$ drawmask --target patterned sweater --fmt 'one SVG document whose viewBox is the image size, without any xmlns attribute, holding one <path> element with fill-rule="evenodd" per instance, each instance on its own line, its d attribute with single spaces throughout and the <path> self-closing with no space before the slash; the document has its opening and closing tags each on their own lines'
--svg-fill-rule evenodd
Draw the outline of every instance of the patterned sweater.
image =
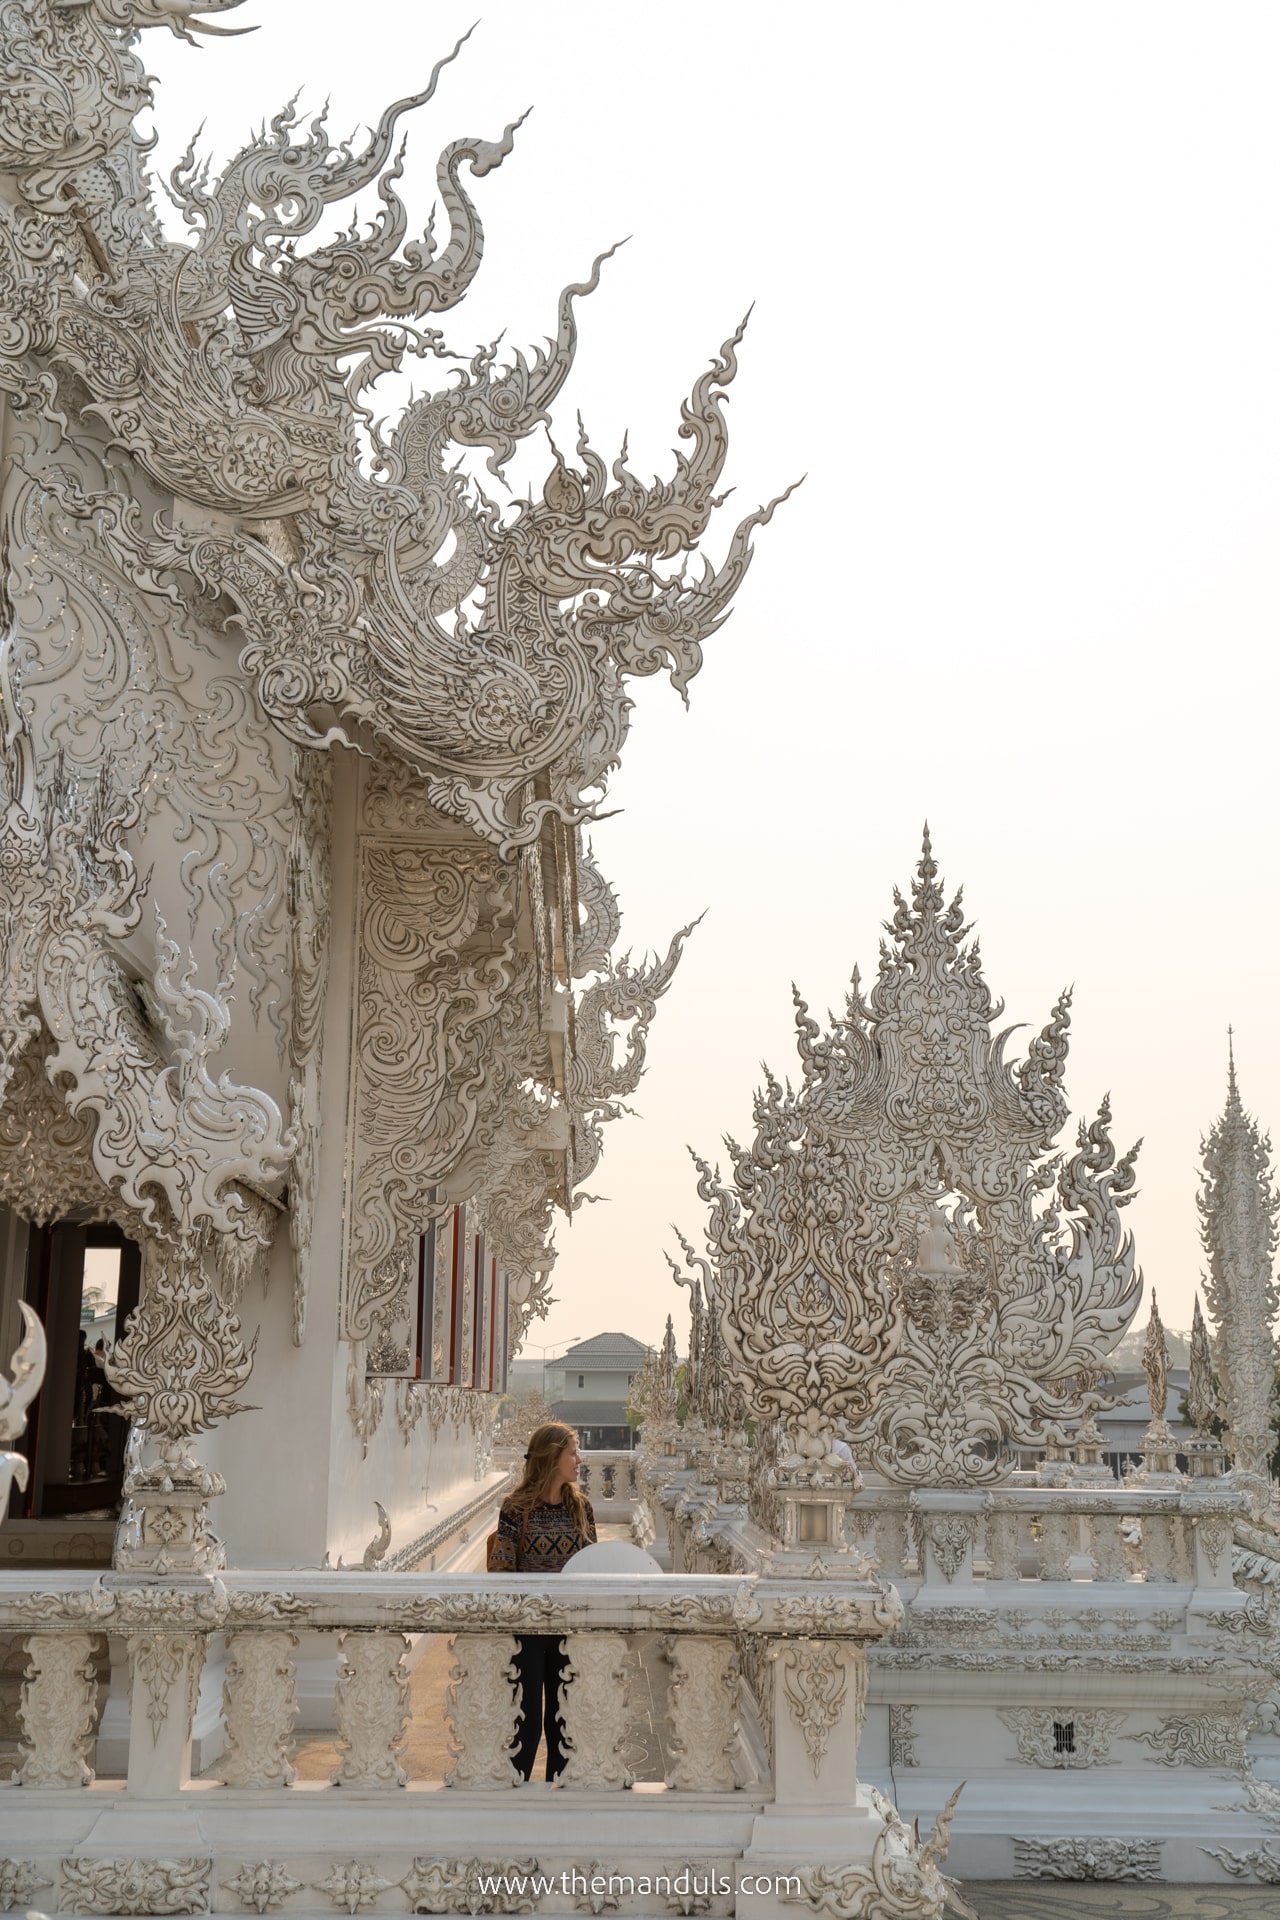
<svg viewBox="0 0 1280 1920">
<path fill-rule="evenodd" d="M 585 1544 L 594 1543 L 598 1537 L 590 1501 L 584 1501 L 586 1516 L 586 1541 L 580 1537 L 571 1509 L 566 1505 L 536 1507 L 524 1516 L 508 1500 L 500 1507 L 496 1538 L 493 1544 L 488 1570 L 496 1572 L 557 1573 L 563 1569 L 565 1562 Z"/>
</svg>

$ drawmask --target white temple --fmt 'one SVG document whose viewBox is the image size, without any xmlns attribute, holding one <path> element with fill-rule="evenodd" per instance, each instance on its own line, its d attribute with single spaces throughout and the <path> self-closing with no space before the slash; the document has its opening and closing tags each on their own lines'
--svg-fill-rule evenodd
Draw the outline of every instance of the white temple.
<svg viewBox="0 0 1280 1920">
<path fill-rule="evenodd" d="M 699 1161 L 699 1193 L 711 1204 L 706 1258 L 693 1256 L 688 1416 L 659 1457 L 646 1422 L 643 1537 L 667 1531 L 676 1569 L 834 1577 L 873 1568 L 897 1588 L 904 1623 L 870 1648 L 861 1771 L 911 1818 L 967 1778 L 954 1820 L 950 1866 L 962 1879 L 1280 1884 L 1280 1533 L 1270 1468 L 1274 1225 L 1267 1145 L 1241 1111 L 1233 1066 L 1227 1110 L 1206 1145 L 1205 1233 L 1231 1454 L 1211 1436 L 1216 1409 L 1206 1331 L 1197 1306 L 1189 1412 L 1198 1434 L 1181 1460 L 1166 1418 L 1168 1355 L 1153 1295 L 1144 1359 L 1153 1413 L 1141 1466 L 1121 1483 L 1105 1460 L 1096 1413 L 1107 1406 L 1107 1358 L 1136 1312 L 1142 1283 L 1119 1215 L 1134 1181 L 1134 1153 L 1116 1158 L 1107 1106 L 1060 1156 L 1069 999 L 1064 995 L 1023 1063 L 1004 1061 L 1005 1038 L 957 897 L 947 905 L 927 837 L 909 903 L 898 893 L 875 984 L 865 998 L 856 972 L 846 1015 L 824 1033 L 796 996 L 801 1082 L 794 1093 L 770 1077 L 757 1097 L 752 1145 L 729 1143 L 729 1177 Z M 1034 1473 L 1015 1466 L 1029 1446 L 1042 1458 Z"/>
<path fill-rule="evenodd" d="M 0 1909 L 111 1915 L 515 1912 L 926 1920 L 968 1908 L 955 1879 L 1273 1885 L 1280 1881 L 1280 1542 L 1268 1439 L 1274 1235 L 1268 1152 L 1234 1090 L 1206 1149 L 1205 1228 L 1217 1353 L 1196 1334 L 1189 1455 L 1163 1422 L 1167 1360 L 1154 1310 L 1146 1346 L 1153 1414 L 1140 1470 L 1118 1483 L 1094 1419 L 1142 1287 L 1120 1215 L 1134 1178 L 1103 1110 L 1061 1160 L 1068 997 L 1015 1068 L 958 905 L 944 901 L 928 844 L 872 989 L 825 1033 L 798 1002 L 799 1091 L 768 1082 L 727 1178 L 699 1162 L 708 1250 L 683 1249 L 692 1326 L 682 1378 L 673 1333 L 638 1378 L 639 1459 L 589 1462 L 601 1514 L 667 1555 L 669 1570 L 515 1578 L 477 1570 L 518 1450 L 493 1444 L 509 1362 L 550 1297 L 553 1213 L 570 1211 L 644 1065 L 646 1036 L 692 928 L 643 965 L 617 955 L 619 907 L 583 840 L 629 730 L 628 680 L 663 673 L 684 694 L 748 569 L 760 507 L 690 572 L 719 502 L 740 327 L 691 385 L 670 477 L 645 486 L 581 432 L 530 496 L 499 512 L 483 485 L 546 427 L 606 256 L 563 292 L 546 349 L 453 353 L 451 319 L 481 266 L 483 178 L 512 155 L 517 129 L 444 146 L 439 236 L 401 203 L 398 141 L 446 64 L 351 143 L 285 108 L 216 175 L 190 151 L 169 181 L 187 232 L 167 234 L 135 121 L 149 101 L 139 33 L 217 34 L 227 0 L 16 0 L 0 9 L 0 530 L 0 1354 L 16 1356 L 0 1397 L 0 1727 L 14 1778 L 0 1797 Z M 516 1634 L 564 1636 L 566 1774 L 556 1787 L 513 1770 Z M 101 1371 L 80 1339 L 87 1258 L 115 1261 L 117 1339 Z M 380 425 L 376 382 L 418 359 L 432 390 Z M 364 228 L 341 209 L 366 189 L 380 210 Z"/>
</svg>

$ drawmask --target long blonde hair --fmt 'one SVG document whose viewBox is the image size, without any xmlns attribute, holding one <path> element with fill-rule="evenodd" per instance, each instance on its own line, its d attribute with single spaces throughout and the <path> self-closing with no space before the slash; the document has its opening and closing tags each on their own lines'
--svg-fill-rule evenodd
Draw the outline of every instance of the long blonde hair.
<svg viewBox="0 0 1280 1920">
<path fill-rule="evenodd" d="M 556 1471 L 560 1458 L 566 1447 L 577 1441 L 575 1429 L 562 1422 L 548 1422 L 537 1428 L 530 1438 L 526 1453 L 522 1480 L 506 1502 L 526 1517 L 535 1507 L 556 1505 L 554 1498 Z M 579 1534 L 585 1543 L 587 1536 L 586 1501 L 577 1486 L 566 1482 L 561 1491 L 558 1504 L 567 1506 L 572 1514 Z"/>
</svg>

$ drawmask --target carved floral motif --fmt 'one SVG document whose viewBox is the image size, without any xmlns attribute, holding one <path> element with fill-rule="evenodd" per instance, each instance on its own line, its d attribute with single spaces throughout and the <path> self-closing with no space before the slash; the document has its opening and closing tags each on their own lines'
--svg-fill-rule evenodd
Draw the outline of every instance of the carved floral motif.
<svg viewBox="0 0 1280 1920">
<path fill-rule="evenodd" d="M 52 1882 L 41 1875 L 33 1862 L 4 1856 L 0 1861 L 0 1911 L 30 1907 L 33 1895 L 40 1889 L 51 1886 Z"/>
<path fill-rule="evenodd" d="M 278 1911 L 290 1894 L 301 1891 L 302 1883 L 293 1879 L 279 1862 L 264 1860 L 252 1863 L 246 1862 L 231 1879 L 223 1880 L 222 1886 L 243 1905 L 260 1914 Z"/>
<path fill-rule="evenodd" d="M 62 1861 L 62 1911 L 82 1915 L 134 1915 L 153 1916 L 203 1913 L 208 1910 L 212 1864 L 208 1858 L 153 1859 L 87 1858 Z"/>
<path fill-rule="evenodd" d="M 783 1690 L 792 1719 L 802 1736 L 815 1780 L 819 1778 L 831 1735 L 845 1713 L 849 1679 L 848 1660 L 850 1650 L 834 1642 L 800 1640 L 787 1643 L 778 1653 L 783 1665 Z M 855 1685 L 865 1697 L 866 1670 L 864 1657 L 855 1667 Z"/>
</svg>

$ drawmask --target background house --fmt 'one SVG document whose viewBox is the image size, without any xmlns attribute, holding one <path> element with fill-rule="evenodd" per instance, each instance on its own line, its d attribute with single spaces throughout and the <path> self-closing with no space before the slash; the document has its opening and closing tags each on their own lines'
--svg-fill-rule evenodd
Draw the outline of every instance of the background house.
<svg viewBox="0 0 1280 1920">
<path fill-rule="evenodd" d="M 622 1332 L 606 1332 L 578 1343 L 547 1367 L 547 1396 L 557 1417 L 576 1427 L 583 1447 L 630 1447 L 636 1436 L 628 1429 L 626 1411 L 630 1388 L 649 1351 L 644 1343 Z"/>
</svg>

